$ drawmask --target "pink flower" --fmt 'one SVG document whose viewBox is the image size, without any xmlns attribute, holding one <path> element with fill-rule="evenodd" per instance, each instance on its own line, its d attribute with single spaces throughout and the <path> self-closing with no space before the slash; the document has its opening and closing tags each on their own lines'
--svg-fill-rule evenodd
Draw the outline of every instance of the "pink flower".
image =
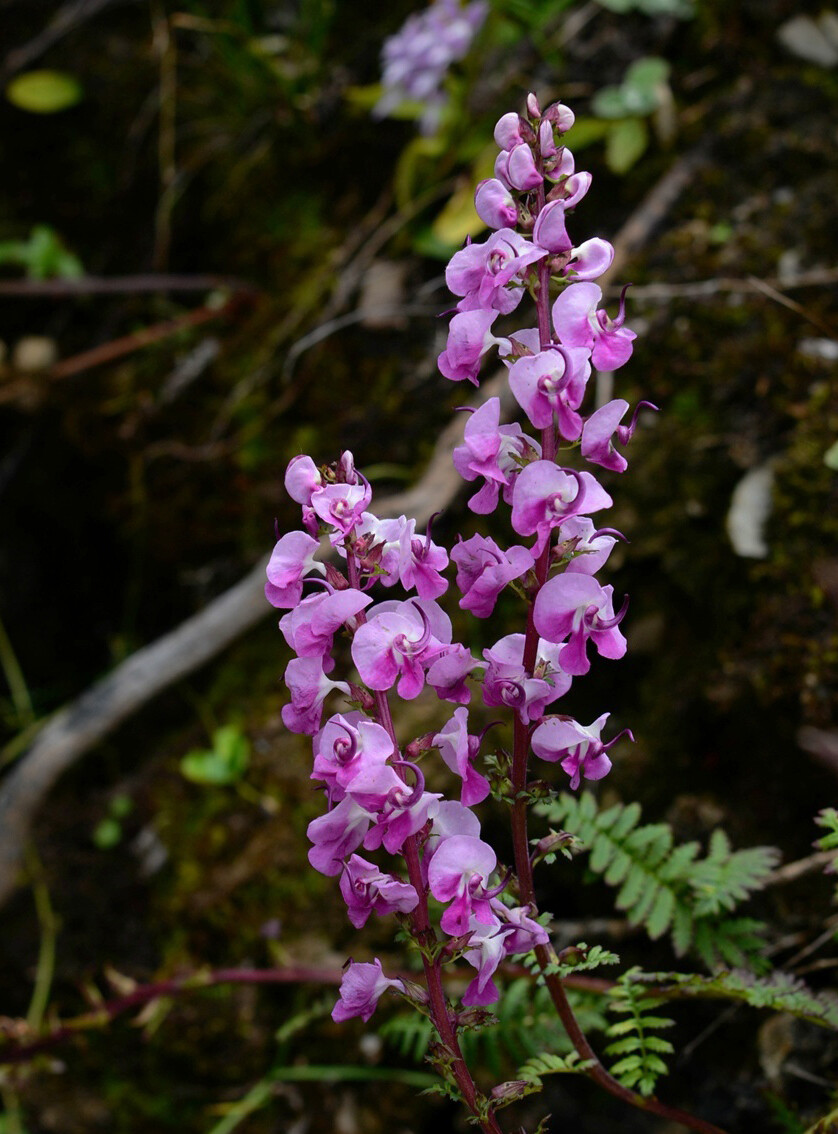
<svg viewBox="0 0 838 1134">
<path fill-rule="evenodd" d="M 424 686 L 424 670 L 440 655 L 451 640 L 451 625 L 446 615 L 434 602 L 413 600 L 409 602 L 379 604 L 369 612 L 368 620 L 355 633 L 351 649 L 353 659 L 363 682 L 373 690 L 388 690 L 398 681 L 398 694 L 407 701 L 416 698 Z M 442 640 L 437 636 L 436 631 L 442 634 Z"/>
<path fill-rule="evenodd" d="M 561 435 L 571 441 L 579 439 L 582 429 L 582 420 L 577 411 L 584 396 L 587 382 L 591 372 L 589 351 L 583 348 L 553 347 L 545 351 L 522 357 L 513 363 L 509 375 L 510 387 L 517 401 L 535 427 L 539 429 L 549 428 L 556 414 Z"/>
<path fill-rule="evenodd" d="M 361 519 L 362 515 L 371 502 L 372 492 L 367 482 L 360 484 L 341 483 L 329 485 L 314 492 L 311 498 L 311 506 L 317 515 L 326 523 L 333 526 L 344 535 L 348 534 Z"/>
<path fill-rule="evenodd" d="M 504 553 L 492 539 L 477 534 L 465 541 L 461 540 L 452 550 L 451 557 L 457 567 L 456 583 L 464 595 L 459 603 L 460 607 L 481 618 L 489 617 L 493 611 L 500 593 L 510 581 L 519 578 L 534 566 L 534 560 L 529 550 L 517 544 Z"/>
<path fill-rule="evenodd" d="M 314 735 L 319 728 L 324 700 L 332 690 L 341 690 L 346 693 L 350 691 L 347 683 L 328 679 L 323 669 L 323 660 L 319 657 L 293 658 L 286 668 L 284 679 L 292 697 L 291 704 L 283 706 L 281 712 L 282 720 L 290 731 Z"/>
<path fill-rule="evenodd" d="M 479 752 L 481 738 L 468 735 L 468 711 L 463 707 L 457 708 L 447 725 L 433 737 L 433 744 L 439 748 L 442 759 L 451 770 L 462 779 L 460 800 L 466 807 L 472 807 L 486 798 L 490 790 L 488 780 L 474 769 L 471 762 Z"/>
<path fill-rule="evenodd" d="M 310 456 L 303 455 L 293 457 L 287 467 L 285 477 L 285 488 L 291 498 L 300 504 L 310 505 L 312 493 L 323 487 L 322 476 Z"/>
<path fill-rule="evenodd" d="M 484 650 L 483 655 L 488 664 L 482 688 L 484 702 L 488 707 L 503 706 L 515 709 L 524 722 L 539 720 L 547 706 L 570 689 L 571 677 L 559 666 L 557 646 L 543 640 L 539 640 L 534 672 L 529 674 L 523 665 L 525 634 L 511 634 L 502 638 L 491 647 Z"/>
<path fill-rule="evenodd" d="M 532 244 L 527 238 L 511 229 L 505 228 L 493 233 L 484 244 L 471 243 L 453 255 L 446 270 L 446 283 L 453 294 L 463 297 L 457 306 L 459 312 L 495 310 L 507 314 L 518 306 L 523 295 L 523 287 L 506 287 L 514 281 L 519 280 L 524 269 L 545 255 L 545 249 Z"/>
<path fill-rule="evenodd" d="M 586 459 L 613 471 L 622 472 L 627 468 L 627 461 L 614 447 L 613 438 L 615 434 L 622 445 L 627 445 L 636 428 L 638 411 L 643 407 L 658 409 L 650 403 L 643 401 L 638 403 L 630 425 L 624 426 L 619 424 L 629 408 L 629 403 L 622 399 L 614 399 L 593 412 L 582 427 L 581 452 Z"/>
<path fill-rule="evenodd" d="M 500 488 L 503 487 L 505 500 L 524 459 L 532 455 L 540 455 L 541 447 L 536 441 L 524 434 L 518 424 L 499 426 L 500 398 L 489 399 L 469 417 L 464 430 L 464 444 L 454 449 L 453 462 L 457 472 L 468 482 L 482 476 L 486 483 L 468 502 L 469 508 L 479 514 L 489 514 L 497 506 Z"/>
<path fill-rule="evenodd" d="M 346 714 L 336 714 L 329 719 L 314 739 L 314 760 L 311 778 L 326 782 L 332 800 L 341 798 L 357 776 L 368 769 L 384 765 L 394 752 L 393 742 L 386 730 L 356 710 Z"/>
<path fill-rule="evenodd" d="M 556 644 L 568 639 L 558 656 L 564 671 L 574 676 L 587 673 L 590 667 L 586 652 L 587 639 L 592 639 L 600 655 L 612 659 L 622 658 L 626 651 L 626 641 L 618 627 L 627 609 L 627 599 L 616 616 L 613 611 L 612 600 L 613 588 L 609 585 L 603 588 L 593 577 L 579 573 L 565 573 L 549 579 L 536 596 L 533 613 L 535 625 L 540 635 Z"/>
<path fill-rule="evenodd" d="M 477 376 L 483 356 L 495 345 L 506 342 L 491 334 L 490 328 L 499 313 L 495 310 L 469 310 L 455 314 L 450 323 L 446 349 L 438 358 L 438 367 L 443 376 L 453 381 L 467 380 L 478 386 Z"/>
<path fill-rule="evenodd" d="M 267 580 L 265 587 L 266 598 L 274 607 L 287 608 L 295 606 L 302 597 L 304 577 L 313 571 L 325 575 L 325 565 L 314 560 L 314 556 L 319 547 L 319 541 L 302 531 L 292 531 L 281 537 L 274 547 L 266 572 Z"/>
<path fill-rule="evenodd" d="M 340 996 L 332 1012 L 332 1017 L 337 1023 L 359 1015 L 364 1022 L 369 1021 L 377 1006 L 378 1000 L 384 992 L 391 988 L 401 991 L 405 987 L 400 979 L 389 979 L 384 976 L 380 961 L 376 958 L 372 963 L 350 963 L 343 976 L 340 988 Z"/>
<path fill-rule="evenodd" d="M 382 873 L 375 865 L 354 853 L 345 864 L 340 881 L 340 890 L 346 902 L 349 920 L 357 928 L 363 927 L 372 912 L 380 916 L 395 912 L 409 913 L 417 906 L 419 899 L 414 887 L 397 879 L 393 875 Z"/>
<path fill-rule="evenodd" d="M 509 190 L 502 182 L 495 178 L 485 179 L 478 184 L 475 196 L 475 208 L 479 216 L 487 226 L 493 229 L 499 229 L 506 228 L 515 224 L 518 216 L 517 206 Z"/>
<path fill-rule="evenodd" d="M 565 346 L 585 347 L 592 350 L 593 365 L 599 370 L 613 370 L 623 365 L 632 354 L 632 342 L 636 337 L 635 333 L 623 325 L 625 317 L 625 289 L 621 298 L 618 316 L 612 321 L 604 311 L 597 309 L 602 296 L 601 288 L 593 282 L 572 283 L 559 296 L 553 305 L 552 316 L 556 332 Z"/>
<path fill-rule="evenodd" d="M 468 931 L 472 912 L 480 923 L 490 925 L 495 922 L 490 906 L 486 885 L 497 864 L 495 852 L 490 846 L 478 838 L 456 835 L 442 842 L 435 852 L 428 870 L 428 879 L 431 892 L 438 901 L 451 903 L 442 916 L 440 924 L 443 931 L 453 936 L 459 936 Z"/>
<path fill-rule="evenodd" d="M 348 796 L 326 813 L 308 824 L 307 835 L 313 845 L 308 854 L 309 861 L 315 870 L 328 876 L 337 875 L 342 869 L 344 858 L 360 846 L 370 826 L 373 816 L 353 799 Z"/>
<path fill-rule="evenodd" d="M 354 589 L 319 593 L 310 596 L 300 602 L 280 620 L 280 628 L 289 646 L 301 657 L 324 657 L 331 652 L 334 636 L 342 625 L 353 622 L 355 616 L 372 602 L 371 598 Z"/>
<path fill-rule="evenodd" d="M 549 540 L 551 531 L 569 517 L 597 511 L 611 506 L 612 500 L 590 473 L 561 469 L 551 462 L 541 460 L 526 466 L 517 479 L 513 490 L 512 526 L 519 535 L 538 535 L 532 553 L 537 559 Z"/>
<path fill-rule="evenodd" d="M 435 691 L 440 699 L 460 704 L 468 704 L 471 698 L 471 692 L 466 683 L 467 677 L 482 664 L 473 657 L 466 647 L 458 643 L 447 647 L 443 653 L 431 664 L 426 673 L 426 681 Z"/>
<path fill-rule="evenodd" d="M 627 734 L 633 741 L 634 737 L 628 728 L 604 745 L 601 740 L 601 730 L 610 714 L 606 712 L 589 726 L 583 726 L 571 718 L 550 717 L 543 721 L 536 729 L 532 737 L 532 747 L 537 756 L 552 763 L 561 760 L 562 767 L 571 777 L 570 788 L 575 791 L 579 786 L 581 776 L 591 781 L 603 778 L 611 770 L 611 762 L 605 752 L 621 737 Z"/>
</svg>

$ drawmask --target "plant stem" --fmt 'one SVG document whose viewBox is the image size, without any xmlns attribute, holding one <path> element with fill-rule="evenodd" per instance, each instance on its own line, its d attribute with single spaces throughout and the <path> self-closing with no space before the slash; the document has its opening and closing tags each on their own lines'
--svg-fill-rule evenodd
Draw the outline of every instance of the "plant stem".
<svg viewBox="0 0 838 1134">
<path fill-rule="evenodd" d="M 653 1098 L 646 1098 L 625 1087 L 606 1071 L 578 1023 L 560 977 L 546 972 L 556 959 L 552 946 L 540 945 L 535 948 L 535 954 L 554 1005 L 564 1027 L 579 1056 L 591 1064 L 586 1074 L 609 1093 L 633 1106 L 679 1122 L 701 1134 L 726 1134 L 721 1129 L 676 1108 L 669 1107 Z M 514 858 L 521 903 L 531 905 L 533 912 L 537 910 L 527 828 L 528 804 L 526 796 L 529 744 L 529 727 L 516 710 L 514 721 L 512 774 L 513 800 L 511 820 Z M 539 264 L 536 302 L 540 349 L 545 351 L 551 343 L 549 300 L 549 269 L 543 259 Z M 532 673 L 537 657 L 538 635 L 534 622 L 534 593 L 527 617 L 523 663 L 525 670 Z M 542 460 L 555 460 L 557 450 L 555 421 L 542 432 Z M 536 593 L 546 582 L 551 551 L 550 540 L 536 563 Z M 545 196 L 543 182 L 536 192 L 535 216 L 544 208 Z"/>
<path fill-rule="evenodd" d="M 409 879 L 419 898 L 418 904 L 411 914 L 414 934 L 420 945 L 429 1001 L 430 1015 L 442 1043 L 450 1056 L 450 1067 L 466 1106 L 479 1121 L 480 1129 L 487 1134 L 502 1134 L 491 1108 L 485 1118 L 481 1117 L 482 1099 L 462 1054 L 443 988 L 439 953 L 435 953 L 433 961 L 428 954 L 428 948 L 438 942 L 429 918 L 426 886 L 423 882 L 417 835 L 406 838 L 402 851 L 407 867 Z M 397 753 L 399 747 L 386 691 L 374 691 L 379 724 L 387 731 Z M 350 585 L 360 591 L 358 568 L 350 541 L 347 540 L 347 571 Z M 362 610 L 355 618 L 360 626 L 367 620 Z"/>
</svg>

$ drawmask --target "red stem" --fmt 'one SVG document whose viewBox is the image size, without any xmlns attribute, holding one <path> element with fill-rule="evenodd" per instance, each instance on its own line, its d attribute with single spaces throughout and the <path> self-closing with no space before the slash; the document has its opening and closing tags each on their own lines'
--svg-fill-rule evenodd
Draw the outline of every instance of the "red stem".
<svg viewBox="0 0 838 1134">
<path fill-rule="evenodd" d="M 419 902 L 411 915 L 415 937 L 421 946 L 422 958 L 428 993 L 431 1018 L 443 1044 L 451 1058 L 451 1070 L 467 1106 L 473 1115 L 478 1116 L 481 1110 L 479 1093 L 461 1051 L 442 984 L 441 965 L 439 953 L 431 960 L 427 954 L 427 948 L 438 942 L 429 918 L 426 888 L 422 878 L 418 841 L 415 835 L 407 837 L 402 851 L 407 867 L 409 880 L 419 897 Z M 397 753 L 399 749 L 387 693 L 383 691 L 374 691 L 379 722 L 389 734 Z M 350 585 L 359 590 L 359 574 L 351 543 L 347 540 L 347 566 Z M 487 1134 L 503 1134 L 491 1109 L 485 1119 L 480 1119 L 480 1128 Z M 367 621 L 362 610 L 356 617 L 358 626 Z"/>
<path fill-rule="evenodd" d="M 570 1039 L 581 1058 L 592 1063 L 586 1074 L 609 1093 L 633 1106 L 681 1123 L 700 1134 L 726 1134 L 721 1129 L 677 1108 L 670 1107 L 653 1098 L 646 1098 L 625 1087 L 606 1071 L 578 1023 L 567 997 L 563 982 L 557 974 L 548 975 L 546 971 L 555 960 L 555 954 L 551 946 L 536 946 L 535 953 L 555 1008 Z M 526 795 L 530 729 L 516 710 L 514 719 L 512 779 L 513 799 L 511 822 L 514 858 L 521 902 L 536 908 L 534 884 L 527 828 L 528 806 Z M 551 341 L 549 302 L 549 269 L 544 258 L 538 266 L 537 314 L 540 350 L 547 349 Z M 527 617 L 523 663 L 526 670 L 532 672 L 537 656 L 538 636 L 533 617 L 535 593 Z M 542 432 L 542 459 L 555 460 L 557 449 L 555 421 Z M 536 593 L 546 581 L 551 551 L 550 540 L 535 565 Z M 541 211 L 546 201 L 543 182 L 536 192 L 535 216 Z"/>
</svg>

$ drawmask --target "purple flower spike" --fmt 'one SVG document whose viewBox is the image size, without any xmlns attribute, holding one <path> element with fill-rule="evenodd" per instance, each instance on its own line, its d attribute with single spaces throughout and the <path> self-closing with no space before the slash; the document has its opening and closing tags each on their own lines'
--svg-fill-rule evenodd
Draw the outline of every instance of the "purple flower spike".
<svg viewBox="0 0 838 1134">
<path fill-rule="evenodd" d="M 592 362 L 598 370 L 613 370 L 623 365 L 632 354 L 632 342 L 636 337 L 635 333 L 623 325 L 625 317 L 625 288 L 621 297 L 618 316 L 611 320 L 604 311 L 597 309 L 603 295 L 599 286 L 591 282 L 573 283 L 561 293 L 553 305 L 552 314 L 554 327 L 563 345 L 568 346 L 586 347 L 592 350 Z"/>
<path fill-rule="evenodd" d="M 625 734 L 635 741 L 631 731 L 626 729 L 604 745 L 601 740 L 601 731 L 610 714 L 606 712 L 586 728 L 571 718 L 548 718 L 539 725 L 532 736 L 532 750 L 541 758 L 552 762 L 561 761 L 562 768 L 571 776 L 570 789 L 577 790 L 582 777 L 589 780 L 598 780 L 607 775 L 613 765 L 605 752 Z"/>
<path fill-rule="evenodd" d="M 603 587 L 590 576 L 578 573 L 565 573 L 548 580 L 537 595 L 534 607 L 534 623 L 540 635 L 551 642 L 562 643 L 568 638 L 559 655 L 560 663 L 565 672 L 575 676 L 587 673 L 590 667 L 586 652 L 587 639 L 593 640 L 600 655 L 612 659 L 622 658 L 626 651 L 626 640 L 618 628 L 627 608 L 627 601 L 615 616 L 612 604 L 613 589 L 610 585 Z"/>
<path fill-rule="evenodd" d="M 340 881 L 340 889 L 346 903 L 349 920 L 357 928 L 363 927 L 372 912 L 380 916 L 395 912 L 408 913 L 417 906 L 419 899 L 414 887 L 397 879 L 393 875 L 383 873 L 373 864 L 354 853 L 345 864 Z"/>
<path fill-rule="evenodd" d="M 405 988 L 402 980 L 385 978 L 379 959 L 375 959 L 372 963 L 350 963 L 343 976 L 340 988 L 340 996 L 332 1012 L 332 1017 L 335 1022 L 342 1022 L 353 1017 L 359 1016 L 366 1023 L 374 1013 L 379 999 L 384 992 L 391 988 L 401 991 Z"/>
<path fill-rule="evenodd" d="M 509 377 L 511 390 L 532 424 L 539 429 L 549 428 L 556 413 L 561 435 L 567 440 L 576 441 L 582 432 L 582 420 L 577 411 L 582 401 L 591 371 L 589 350 L 582 348 L 556 347 L 545 351 L 518 359 L 511 367 Z"/>
</svg>

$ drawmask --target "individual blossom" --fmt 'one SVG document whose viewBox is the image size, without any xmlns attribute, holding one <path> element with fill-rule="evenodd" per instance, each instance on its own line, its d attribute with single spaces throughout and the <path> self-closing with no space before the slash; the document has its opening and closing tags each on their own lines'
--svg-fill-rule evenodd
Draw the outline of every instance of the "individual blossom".
<svg viewBox="0 0 838 1134">
<path fill-rule="evenodd" d="M 642 400 L 636 407 L 631 422 L 627 427 L 619 424 L 629 408 L 629 403 L 622 399 L 614 399 L 593 412 L 584 424 L 581 437 L 581 451 L 584 458 L 615 472 L 623 472 L 627 467 L 627 462 L 624 456 L 615 449 L 613 439 L 615 435 L 622 445 L 627 445 L 633 435 L 637 425 L 637 416 L 641 408 L 658 409 L 651 403 Z"/>
<path fill-rule="evenodd" d="M 372 494 L 369 484 L 365 482 L 360 484 L 336 483 L 317 490 L 311 497 L 311 506 L 318 517 L 326 523 L 336 528 L 345 537 L 359 521 L 371 502 Z"/>
<path fill-rule="evenodd" d="M 461 539 L 452 550 L 451 557 L 457 568 L 456 582 L 463 595 L 459 602 L 461 608 L 472 612 L 476 617 L 485 618 L 491 615 L 501 591 L 512 581 L 519 578 L 534 566 L 534 560 L 530 551 L 522 546 L 516 545 L 505 552 L 490 538 L 476 534 L 466 541 Z"/>
<path fill-rule="evenodd" d="M 394 744 L 386 730 L 380 725 L 364 716 L 361 712 L 354 710 L 350 713 L 333 715 L 316 735 L 313 742 L 314 760 L 311 778 L 326 782 L 330 798 L 334 802 L 341 798 L 357 776 L 370 768 L 384 765 L 394 753 Z"/>
<path fill-rule="evenodd" d="M 592 640 L 601 656 L 612 659 L 622 658 L 626 651 L 626 641 L 618 626 L 627 610 L 627 600 L 615 616 L 612 604 L 613 588 L 609 585 L 602 587 L 593 577 L 579 573 L 565 573 L 547 580 L 535 600 L 533 615 L 535 625 L 540 635 L 553 643 L 562 643 L 567 639 L 559 654 L 559 661 L 564 671 L 574 676 L 588 673 L 590 666 L 586 651 L 587 640 Z"/>
<path fill-rule="evenodd" d="M 563 769 L 571 777 L 570 788 L 576 791 L 582 777 L 588 780 L 598 780 L 607 775 L 612 765 L 606 751 L 624 735 L 634 738 L 630 730 L 624 730 L 607 743 L 601 741 L 601 731 L 610 714 L 605 712 L 589 726 L 583 726 L 573 719 L 564 717 L 550 717 L 539 724 L 532 736 L 532 749 L 539 758 L 552 762 L 560 761 Z"/>
<path fill-rule="evenodd" d="M 511 498 L 512 486 L 525 460 L 541 454 L 539 443 L 526 435 L 518 424 L 500 425 L 500 399 L 495 397 L 489 399 L 470 415 L 464 430 L 464 444 L 453 449 L 453 461 L 456 471 L 468 482 L 483 476 L 485 484 L 468 502 L 469 509 L 479 514 L 488 514 L 497 507 L 500 491 Z"/>
<path fill-rule="evenodd" d="M 569 517 L 596 511 L 612 506 L 612 499 L 589 472 L 562 469 L 549 461 L 540 460 L 526 466 L 516 480 L 513 494 L 511 523 L 518 535 L 536 535 L 536 541 L 531 553 L 537 558 L 547 545 L 551 532 Z"/>
<path fill-rule="evenodd" d="M 556 332 L 565 346 L 585 347 L 591 350 L 593 365 L 600 370 L 613 370 L 623 365 L 631 355 L 636 334 L 624 325 L 625 315 L 625 289 L 621 297 L 618 316 L 611 320 L 604 311 L 597 309 L 602 297 L 601 287 L 591 282 L 572 283 L 557 298 L 552 309 L 553 322 Z"/>
<path fill-rule="evenodd" d="M 438 367 L 443 376 L 453 381 L 471 381 L 475 386 L 479 384 L 477 379 L 482 359 L 494 345 L 506 345 L 507 340 L 498 338 L 492 334 L 490 329 L 499 314 L 498 310 L 468 310 L 454 315 L 450 322 L 446 349 L 438 356 Z"/>
<path fill-rule="evenodd" d="M 419 899 L 413 886 L 379 870 L 376 865 L 353 853 L 344 865 L 340 881 L 340 889 L 346 903 L 349 920 L 357 928 L 362 928 L 372 912 L 380 916 L 395 912 L 408 913 L 417 906 Z"/>
<path fill-rule="evenodd" d="M 372 963 L 361 963 L 351 962 L 344 973 L 341 981 L 339 998 L 331 1014 L 334 1022 L 342 1022 L 350 1018 L 358 1016 L 366 1023 L 371 1017 L 382 994 L 390 988 L 400 991 L 404 990 L 404 984 L 399 978 L 389 979 L 384 975 L 380 961 L 376 958 Z"/>
<path fill-rule="evenodd" d="M 282 707 L 281 716 L 287 728 L 294 732 L 314 735 L 320 726 L 324 699 L 335 689 L 347 693 L 351 692 L 346 682 L 329 680 L 324 671 L 322 658 L 318 657 L 293 658 L 286 668 L 284 679 L 291 694 L 291 703 Z"/>
<path fill-rule="evenodd" d="M 470 674 L 482 664 L 472 656 L 469 650 L 461 644 L 456 643 L 446 647 L 437 659 L 428 668 L 426 674 L 426 683 L 435 690 L 439 699 L 465 705 L 470 702 L 471 692 L 466 683 Z"/>
<path fill-rule="evenodd" d="M 570 441 L 578 440 L 582 431 L 582 419 L 577 411 L 583 399 L 590 374 L 590 353 L 586 348 L 552 347 L 546 350 L 519 358 L 512 364 L 509 375 L 510 389 L 532 424 L 539 429 L 550 428 L 555 416 L 562 437 Z"/>
<path fill-rule="evenodd" d="M 313 844 L 308 853 L 309 862 L 316 871 L 328 876 L 335 876 L 341 872 L 344 859 L 360 847 L 373 819 L 373 815 L 350 796 L 347 796 L 325 813 L 310 822 L 307 829 L 308 838 Z"/>
<path fill-rule="evenodd" d="M 484 1007 L 497 1002 L 500 992 L 493 978 L 499 966 L 506 956 L 505 940 L 512 930 L 494 918 L 490 924 L 481 924 L 472 916 L 470 924 L 471 931 L 463 957 L 478 973 L 468 985 L 462 997 L 462 1002 L 465 1007 Z"/>
<path fill-rule="evenodd" d="M 546 255 L 545 249 L 535 245 L 522 235 L 509 228 L 496 231 L 482 244 L 470 243 L 453 256 L 446 270 L 446 282 L 451 292 L 462 297 L 457 306 L 458 312 L 495 310 L 507 315 L 517 307 L 523 295 L 523 288 L 520 282 L 525 269 Z M 518 286 L 506 286 L 517 282 Z"/>
<path fill-rule="evenodd" d="M 362 680 L 370 689 L 382 691 L 391 689 L 398 679 L 398 695 L 406 700 L 416 698 L 424 686 L 424 671 L 451 642 L 451 626 L 447 616 L 434 602 L 412 600 L 399 603 L 381 603 L 370 610 L 366 622 L 355 633 L 350 651 Z"/>
<path fill-rule="evenodd" d="M 494 169 L 495 177 L 508 187 L 521 191 L 527 191 L 538 187 L 543 181 L 543 174 L 538 170 L 532 149 L 528 143 L 522 142 L 507 150 L 502 150 L 495 161 Z"/>
<path fill-rule="evenodd" d="M 319 547 L 319 541 L 302 531 L 292 531 L 282 536 L 274 547 L 266 570 L 267 580 L 265 587 L 266 598 L 274 606 L 280 608 L 294 607 L 302 598 L 304 578 L 315 571 L 322 575 L 326 573 L 325 564 L 315 561 L 314 556 Z"/>
<path fill-rule="evenodd" d="M 319 470 L 310 456 L 304 455 L 298 455 L 291 459 L 287 467 L 284 481 L 286 490 L 291 498 L 302 505 L 310 505 L 312 494 L 323 487 L 323 479 Z"/>
<path fill-rule="evenodd" d="M 554 558 L 565 559 L 565 572 L 595 575 L 607 561 L 618 538 L 623 538 L 617 531 L 607 528 L 597 529 L 591 519 L 585 516 L 573 516 L 562 522 L 558 541 L 554 550 Z"/>
<path fill-rule="evenodd" d="M 470 918 L 473 914 L 481 924 L 491 925 L 496 923 L 488 900 L 496 893 L 487 888 L 488 881 L 497 864 L 495 851 L 479 838 L 456 835 L 443 841 L 436 850 L 428 869 L 428 879 L 431 892 L 437 900 L 450 904 L 443 914 L 440 923 L 443 931 L 453 936 L 460 936 L 468 931 Z"/>
<path fill-rule="evenodd" d="M 383 845 L 390 854 L 400 853 L 406 839 L 415 834 L 425 826 L 442 796 L 424 791 L 424 779 L 418 767 L 401 760 L 398 766 L 412 768 L 416 778 L 416 785 L 412 788 L 399 776 L 394 767 L 388 765 L 369 769 L 356 776 L 349 788 L 352 795 L 362 806 L 370 809 L 374 816 L 374 823 L 364 837 L 364 848 L 374 850 Z"/>
<path fill-rule="evenodd" d="M 439 748 L 440 755 L 444 762 L 462 781 L 460 800 L 466 807 L 471 807 L 483 801 L 489 793 L 490 788 L 488 780 L 474 768 L 472 762 L 479 753 L 481 738 L 468 734 L 468 713 L 467 708 L 461 707 L 456 709 L 448 724 L 433 737 L 433 745 Z"/>
<path fill-rule="evenodd" d="M 523 664 L 525 634 L 512 634 L 501 638 L 490 648 L 484 650 L 483 655 L 487 662 L 482 688 L 484 703 L 490 707 L 504 706 L 515 710 L 524 722 L 537 721 L 544 713 L 547 706 L 568 691 L 573 680 L 559 665 L 559 648 L 550 642 L 539 640 L 533 673 L 528 673 Z"/>
<path fill-rule="evenodd" d="M 326 591 L 312 595 L 301 601 L 280 620 L 280 628 L 287 642 L 299 657 L 324 657 L 331 652 L 335 633 L 346 623 L 353 624 L 355 616 L 373 601 L 370 597 L 352 588 L 344 590 Z"/>
<path fill-rule="evenodd" d="M 518 216 L 518 207 L 509 189 L 496 177 L 482 180 L 478 185 L 475 194 L 475 209 L 478 215 L 489 228 L 496 229 L 508 228 L 516 223 Z"/>
</svg>

